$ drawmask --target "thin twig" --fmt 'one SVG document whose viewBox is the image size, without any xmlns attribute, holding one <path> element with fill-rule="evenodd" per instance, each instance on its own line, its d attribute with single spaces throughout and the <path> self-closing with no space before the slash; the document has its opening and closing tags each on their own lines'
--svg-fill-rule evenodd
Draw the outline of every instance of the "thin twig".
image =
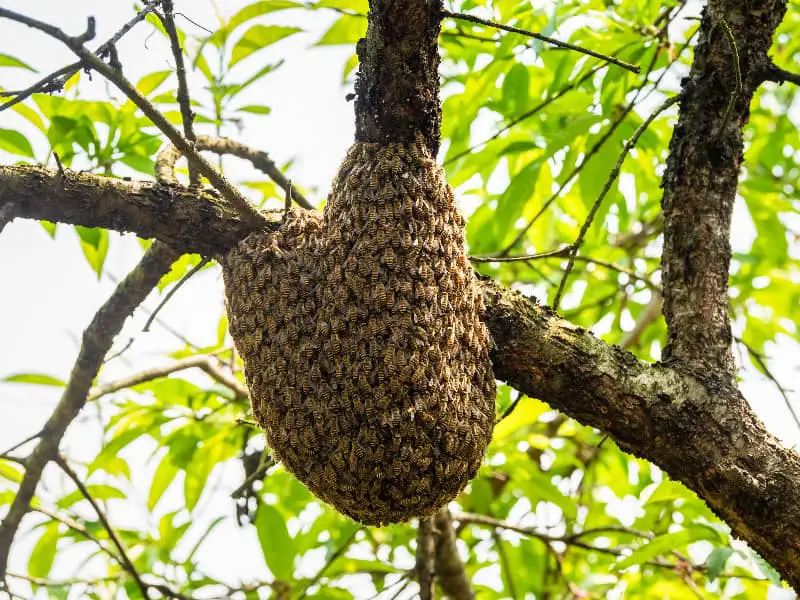
<svg viewBox="0 0 800 600">
<path fill-rule="evenodd" d="M 81 60 L 56 70 L 27 88 L 16 92 L 0 91 L 0 96 L 16 96 L 7 102 L 0 106 L 0 112 L 26 99 L 36 92 L 47 93 L 54 92 L 62 89 L 71 76 L 77 73 L 84 64 Z M 161 0 L 149 0 L 144 3 L 144 7 L 129 21 L 94 52 L 100 57 L 104 57 L 119 40 L 138 23 L 145 19 L 148 14 L 154 11 Z"/>
<path fill-rule="evenodd" d="M 169 301 L 172 297 L 183 285 L 187 281 L 194 275 L 207 265 L 211 260 L 207 257 L 203 257 L 200 262 L 196 265 L 179 280 L 165 295 L 150 315 L 143 327 L 142 332 L 149 332 L 151 326 L 160 311 Z"/>
<path fill-rule="evenodd" d="M 445 17 L 466 21 L 530 37 L 549 44 L 562 48 L 574 51 L 594 57 L 623 68 L 637 74 L 640 72 L 640 67 L 626 62 L 611 56 L 580 47 L 576 45 L 558 40 L 527 30 L 502 24 L 464 13 L 455 13 L 444 9 L 441 14 Z"/>
<path fill-rule="evenodd" d="M 216 381 L 232 389 L 237 396 L 247 396 L 247 388 L 231 375 L 226 374 L 214 364 L 212 357 L 205 355 L 198 355 L 179 360 L 171 364 L 142 371 L 130 376 L 91 388 L 87 401 L 95 401 L 104 396 L 120 390 L 130 388 L 140 384 L 155 380 L 183 370 L 198 368 L 204 371 Z"/>
<path fill-rule="evenodd" d="M 554 250 L 541 253 L 516 256 L 485 256 L 477 257 L 471 256 L 470 261 L 477 263 L 489 263 L 524 262 L 548 258 L 561 257 L 567 257 L 573 248 L 571 244 Z"/>
<path fill-rule="evenodd" d="M 7 458 L 10 454 L 24 445 L 32 441 L 38 439 L 42 434 L 41 430 L 36 433 L 29 436 L 23 440 L 15 444 L 8 449 L 0 453 L 0 458 Z"/>
<path fill-rule="evenodd" d="M 591 208 L 572 247 L 568 263 L 561 280 L 553 302 L 553 309 L 557 310 L 565 288 L 566 283 L 574 265 L 575 257 L 596 214 L 604 199 L 619 175 L 622 165 L 630 152 L 640 137 L 653 121 L 664 111 L 679 101 L 681 96 L 677 94 L 667 99 L 643 121 L 627 142 L 598 197 Z"/>
<path fill-rule="evenodd" d="M 498 130 L 491 136 L 475 144 L 453 156 L 445 160 L 442 164 L 445 166 L 471 153 L 498 138 L 504 133 L 514 127 L 518 124 L 532 117 L 567 93 L 577 88 L 585 81 L 607 66 L 607 64 L 602 64 L 591 69 L 582 76 L 562 88 L 556 93 L 546 98 L 538 104 L 510 121 Z"/>
<path fill-rule="evenodd" d="M 219 155 L 229 155 L 249 161 L 256 168 L 268 176 L 301 207 L 308 209 L 314 209 L 314 207 L 297 188 L 280 170 L 267 153 L 250 147 L 228 138 L 220 138 L 202 135 L 197 137 L 196 146 L 197 150 L 213 152 Z M 173 146 L 165 146 L 159 153 L 156 162 L 156 173 L 159 180 L 171 183 L 178 183 L 174 175 L 175 164 L 180 155 L 179 151 Z"/>
<path fill-rule="evenodd" d="M 656 51 L 640 83 L 636 89 L 633 97 L 616 120 L 612 124 L 606 132 L 584 155 L 582 159 L 565 178 L 554 193 L 544 202 L 540 209 L 528 222 L 508 245 L 497 255 L 505 256 L 519 243 L 538 220 L 547 210 L 551 204 L 557 200 L 564 189 L 581 171 L 588 163 L 590 158 L 596 154 L 632 111 L 640 97 L 658 60 L 659 52 Z M 696 31 L 680 48 L 671 64 L 678 61 L 696 34 Z M 653 90 L 657 89 L 659 85 L 670 69 L 666 67 L 653 83 Z M 643 99 L 648 97 L 651 92 L 647 92 Z M 668 27 L 669 23 L 663 27 Z"/>
<path fill-rule="evenodd" d="M 191 106 L 183 57 L 183 53 L 174 19 L 174 6 L 172 0 L 162 0 L 163 15 L 157 13 L 169 38 L 172 52 L 176 65 L 176 73 L 178 81 L 177 98 L 181 112 L 185 138 L 190 142 L 195 143 L 196 137 L 193 126 L 194 116 Z M 190 161 L 189 168 L 190 185 L 195 186 L 200 184 L 200 176 L 194 165 Z"/>
<path fill-rule="evenodd" d="M 800 430 L 800 417 L 794 409 L 786 389 L 782 385 L 768 367 L 767 362 L 764 356 L 749 344 L 739 337 L 734 337 L 735 341 L 745 347 L 745 348 L 753 359 L 761 368 L 768 379 L 775 385 L 779 392 L 796 425 Z"/>
<path fill-rule="evenodd" d="M 54 460 L 60 468 L 72 481 L 79 491 L 90 504 L 97 515 L 112 542 L 116 548 L 122 561 L 122 565 L 133 579 L 140 590 L 145 600 L 149 598 L 148 586 L 143 581 L 140 575 L 129 557 L 125 548 L 115 530 L 111 524 L 103 510 L 91 494 L 88 489 L 77 474 L 66 461 L 62 455 L 57 455 Z"/>
<path fill-rule="evenodd" d="M 357 534 L 361 531 L 362 527 L 357 527 L 351 534 L 337 549 L 328 559 L 324 565 L 320 568 L 312 579 L 305 586 L 300 594 L 298 595 L 297 600 L 301 600 L 307 596 L 308 590 L 319 582 L 326 572 L 336 560 L 342 556 L 354 541 Z"/>
</svg>

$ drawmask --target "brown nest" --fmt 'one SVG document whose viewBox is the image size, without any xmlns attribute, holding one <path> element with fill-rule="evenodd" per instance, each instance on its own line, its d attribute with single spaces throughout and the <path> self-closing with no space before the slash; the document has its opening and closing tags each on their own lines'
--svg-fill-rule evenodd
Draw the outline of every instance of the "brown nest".
<svg viewBox="0 0 800 600">
<path fill-rule="evenodd" d="M 495 385 L 488 353 L 490 338 L 480 318 L 482 303 L 465 250 L 463 219 L 454 204 L 453 193 L 423 143 L 383 145 L 359 142 L 352 146 L 340 170 L 323 213 L 291 210 L 278 232 L 255 232 L 238 244 L 222 261 L 232 337 L 243 358 L 255 416 L 264 429 L 273 452 L 312 492 L 347 515 L 366 524 L 383 524 L 431 514 L 457 495 L 478 470 L 493 430 Z"/>
</svg>

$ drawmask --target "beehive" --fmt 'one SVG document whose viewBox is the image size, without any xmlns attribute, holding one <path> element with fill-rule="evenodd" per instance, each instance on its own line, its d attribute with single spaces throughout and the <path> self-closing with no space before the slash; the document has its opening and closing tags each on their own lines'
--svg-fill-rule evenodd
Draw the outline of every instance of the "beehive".
<svg viewBox="0 0 800 600">
<path fill-rule="evenodd" d="M 231 334 L 242 357 L 255 416 L 264 429 L 273 452 L 313 493 L 353 519 L 368 524 L 382 524 L 430 514 L 456 496 L 476 473 L 490 439 L 494 422 L 495 384 L 488 355 L 489 334 L 480 320 L 482 305 L 464 247 L 464 221 L 454 203 L 453 193 L 422 141 L 410 144 L 354 143 L 341 166 L 323 213 L 291 210 L 278 232 L 256 232 L 246 237 L 222 259 Z"/>
</svg>

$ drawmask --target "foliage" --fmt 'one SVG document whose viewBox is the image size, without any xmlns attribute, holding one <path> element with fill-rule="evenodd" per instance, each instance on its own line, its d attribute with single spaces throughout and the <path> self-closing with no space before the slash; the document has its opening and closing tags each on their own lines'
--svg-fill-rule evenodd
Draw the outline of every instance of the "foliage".
<svg viewBox="0 0 800 600">
<path fill-rule="evenodd" d="M 687 8 L 655 1 L 564 0 L 533 4 L 516 0 L 462 0 L 451 7 L 602 50 L 642 66 L 641 76 L 525 38 L 447 19 L 442 32 L 443 148 L 440 158 L 469 218 L 468 241 L 472 255 L 526 255 L 550 251 L 573 242 L 628 140 L 664 97 L 675 93 L 688 68 L 695 25 Z M 110 393 L 97 401 L 104 428 L 101 451 L 79 469 L 88 493 L 114 515 L 140 511 L 154 527 L 119 519 L 116 530 L 137 571 L 187 597 L 274 597 L 347 598 L 408 590 L 416 543 L 413 525 L 363 529 L 322 505 L 263 451 L 262 434 L 248 424 L 248 402 L 220 381 L 177 373 Z M 459 532 L 466 568 L 480 597 L 765 598 L 769 584 L 780 584 L 770 566 L 737 541 L 701 501 L 650 464 L 627 455 L 597 432 L 558 415 L 542 403 L 500 386 L 497 405 L 500 422 L 482 471 L 456 503 L 463 520 Z M 670 112 L 657 117 L 628 156 L 584 241 L 561 308 L 571 321 L 625 346 L 645 360 L 659 360 L 664 321 L 648 315 L 660 281 L 660 176 L 675 118 Z M 771 86 L 758 93 L 745 134 L 748 144 L 737 209 L 756 234 L 735 240 L 730 309 L 742 346 L 761 371 L 769 367 L 759 359 L 781 335 L 797 340 L 800 264 L 790 250 L 800 236 L 789 216 L 800 209 L 796 191 L 800 137 L 788 114 L 796 88 Z M 257 1 L 220 20 L 213 33 L 182 32 L 189 66 L 205 80 L 204 89 L 191 90 L 198 130 L 220 135 L 243 120 L 270 114 L 268 76 L 283 64 L 264 60 L 258 50 L 302 33 L 308 11 L 329 13 L 331 26 L 317 39 L 317 46 L 353 45 L 365 32 L 366 0 L 323 0 L 310 4 L 288 1 Z M 161 136 L 132 103 L 84 99 L 80 77 L 71 78 L 62 96 L 37 95 L 12 109 L 28 121 L 34 133 L 0 129 L 0 148 L 21 160 L 80 165 L 103 175 L 151 175 Z M 118 557 L 108 532 L 79 490 L 67 485 L 45 490 L 34 507 L 38 515 L 27 575 L 38 598 L 139 598 L 139 591 Z M 255 532 L 269 575 L 258 581 L 221 580 L 204 572 L 198 557 L 220 524 L 235 520 Z M 481 273 L 551 301 L 566 264 L 562 255 L 548 258 L 478 263 Z M 164 70 L 142 77 L 136 87 L 179 124 L 174 73 Z M 215 347 L 176 349 L 164 362 L 212 354 L 242 380 L 222 317 Z M 800 11 L 790 9 L 773 52 L 777 64 L 790 63 L 800 41 Z M 100 275 L 110 240 L 106 231 L 76 228 L 87 262 Z M 61 551 L 68 547 L 86 560 L 69 587 L 48 579 Z M 203 508 L 231 472 L 240 478 L 226 514 L 209 518 Z M 9 504 L 22 473 L 14 462 L 0 459 L 0 505 Z M 17 384 L 61 386 L 64 382 L 42 374 L 17 374 L 6 379 Z M 0 53 L 0 67 L 30 70 L 23 48 L 14 56 Z M 240 94 L 252 86 L 265 86 L 266 104 L 241 104 Z M 46 138 L 49 155 L 37 155 L 28 135 Z M 345 85 L 353 81 L 355 54 L 341 66 Z M 252 185 L 267 198 L 281 198 L 273 184 Z M 197 262 L 196 257 L 182 260 L 170 284 Z M 295 26 L 273 24 L 274 14 L 288 15 Z M 469 520 L 474 514 L 492 518 L 494 526 Z M 164 33 L 160 21 L 148 17 L 149 25 Z"/>
</svg>

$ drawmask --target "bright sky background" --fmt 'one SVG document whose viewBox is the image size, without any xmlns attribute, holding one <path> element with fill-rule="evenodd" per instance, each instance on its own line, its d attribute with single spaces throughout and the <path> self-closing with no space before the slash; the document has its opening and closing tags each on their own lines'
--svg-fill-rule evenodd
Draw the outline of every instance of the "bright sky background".
<svg viewBox="0 0 800 600">
<path fill-rule="evenodd" d="M 98 279 L 83 258 L 75 233 L 62 225 L 55 240 L 51 240 L 37 222 L 17 221 L 6 227 L 0 240 L 0 379 L 14 373 L 46 373 L 66 380 L 74 360 L 82 330 L 115 286 L 110 275 Z M 299 23 L 297 13 L 275 13 L 269 21 L 295 25 L 310 30 L 263 51 L 254 62 L 287 58 L 284 66 L 251 89 L 242 103 L 265 103 L 272 107 L 271 115 L 248 118 L 242 131 L 230 130 L 224 133 L 268 152 L 279 165 L 292 159 L 291 178 L 314 191 L 312 199 L 322 198 L 353 135 L 353 112 L 341 80 L 342 66 L 352 49 L 311 47 L 335 14 L 305 15 Z M 159 316 L 197 345 L 210 345 L 216 340 L 216 325 L 222 310 L 222 283 L 217 268 L 195 276 L 174 297 Z M 84 31 L 88 14 L 96 17 L 98 34 L 92 47 L 105 40 L 133 15 L 131 3 L 126 0 L 2 0 L 3 6 L 55 24 L 72 34 Z M 25 87 L 38 77 L 74 60 L 66 48 L 42 34 L 0 19 L 0 52 L 14 55 L 39 69 L 39 76 L 13 69 L 0 69 L 0 85 L 10 89 Z M 60 389 L 0 383 L 0 451 L 39 430 L 60 396 Z M 209 548 L 236 548 L 236 552 L 210 552 L 208 569 L 234 584 L 240 578 L 264 579 L 265 569 L 253 530 L 233 527 L 214 532 Z M 166 362 L 162 354 L 178 345 L 174 337 L 156 324 L 148 335 L 139 333 L 147 315 L 140 310 L 117 339 L 117 349 L 133 336 L 136 344 L 120 359 L 110 363 L 101 376 L 106 381 Z M 135 81 L 145 73 L 172 67 L 172 58 L 161 35 L 146 36 L 151 27 L 141 24 L 117 46 L 127 78 Z M 791 446 L 800 440 L 800 434 L 772 383 L 752 373 L 744 375 L 743 391 L 773 432 Z M 72 455 L 89 458 L 97 450 L 100 433 L 94 411 L 84 411 L 80 423 L 73 426 L 64 444 Z M 138 260 L 141 249 L 133 236 L 113 236 L 105 270 L 116 279 L 123 277 Z M 775 374 L 790 389 L 797 378 L 797 346 L 789 343 L 773 349 Z M 237 472 L 216 482 L 220 489 L 213 499 L 204 496 L 206 517 L 233 513 L 228 494 L 239 482 Z M 206 1 L 175 0 L 176 9 L 211 30 L 217 21 L 212 5 Z M 150 468 L 143 464 L 151 449 L 142 450 L 134 459 L 141 468 L 135 478 L 140 484 L 133 494 L 145 502 Z M 121 95 L 98 77 L 84 90 L 97 99 Z M 24 572 L 22 559 L 33 540 L 27 537 L 18 547 L 11 567 Z M 14 128 L 23 123 L 13 112 L 0 112 L 0 128 Z M 243 174 L 252 179 L 262 178 L 234 161 L 226 163 L 234 177 Z M 47 156 L 46 140 L 34 132 L 30 138 L 41 160 Z M 70 560 L 60 559 L 53 578 L 70 576 Z M 249 1 L 221 1 L 225 14 L 231 14 Z M 744 222 L 735 228 L 734 238 L 750 234 Z M 193 25 L 178 17 L 179 26 L 191 32 Z M 159 301 L 155 295 L 144 304 L 152 310 Z M 0 164 L 17 160 L 0 152 Z M 794 392 L 795 404 L 800 412 L 800 397 Z M 145 513 L 124 518 L 145 519 Z"/>
</svg>

